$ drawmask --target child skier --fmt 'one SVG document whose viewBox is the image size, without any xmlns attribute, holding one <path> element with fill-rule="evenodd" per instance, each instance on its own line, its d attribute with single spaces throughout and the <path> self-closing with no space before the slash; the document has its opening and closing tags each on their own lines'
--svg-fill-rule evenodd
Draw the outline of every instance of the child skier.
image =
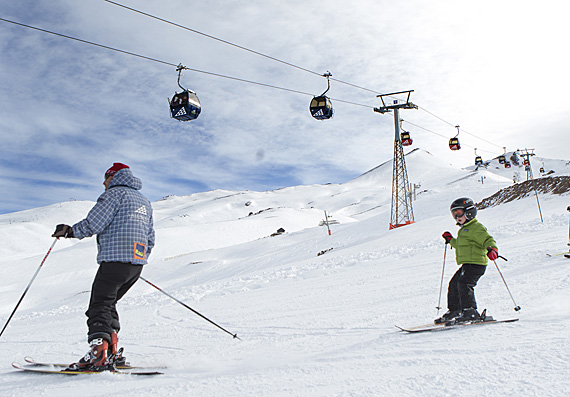
<svg viewBox="0 0 570 397">
<path fill-rule="evenodd" d="M 459 198 L 451 204 L 450 209 L 452 216 L 460 227 L 457 238 L 453 237 L 448 230 L 441 235 L 450 246 L 455 249 L 456 261 L 460 268 L 449 281 L 447 301 L 448 311 L 441 317 L 434 320 L 436 324 L 445 323 L 451 321 L 462 322 L 482 319 L 478 311 L 474 293 L 474 288 L 480 278 L 485 272 L 488 258 L 495 261 L 498 257 L 498 249 L 495 241 L 484 226 L 475 219 L 477 212 L 474 202 L 469 198 Z"/>
</svg>

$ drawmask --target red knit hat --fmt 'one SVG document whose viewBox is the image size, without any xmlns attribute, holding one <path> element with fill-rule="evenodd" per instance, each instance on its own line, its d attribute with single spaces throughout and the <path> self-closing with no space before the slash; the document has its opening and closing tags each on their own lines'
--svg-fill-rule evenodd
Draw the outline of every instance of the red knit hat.
<svg viewBox="0 0 570 397">
<path fill-rule="evenodd" d="M 122 163 L 114 163 L 113 166 L 108 169 L 105 173 L 105 178 L 106 180 L 109 176 L 113 175 L 118 171 L 125 168 L 129 168 L 130 167 Z"/>
</svg>

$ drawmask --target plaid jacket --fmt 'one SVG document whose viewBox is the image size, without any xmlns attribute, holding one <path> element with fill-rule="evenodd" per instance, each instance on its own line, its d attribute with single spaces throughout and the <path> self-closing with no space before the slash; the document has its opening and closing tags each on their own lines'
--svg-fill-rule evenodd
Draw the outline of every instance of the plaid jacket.
<svg viewBox="0 0 570 397">
<path fill-rule="evenodd" d="M 90 211 L 85 219 L 73 225 L 74 237 L 80 239 L 96 234 L 98 250 L 97 262 L 123 262 L 143 265 L 147 263 L 147 259 L 155 243 L 155 233 L 153 227 L 152 207 L 147 198 L 139 191 L 142 187 L 142 181 L 138 178 L 134 177 L 130 169 L 126 168 L 117 172 L 113 178 L 108 189 L 98 199 L 96 204 Z"/>
</svg>

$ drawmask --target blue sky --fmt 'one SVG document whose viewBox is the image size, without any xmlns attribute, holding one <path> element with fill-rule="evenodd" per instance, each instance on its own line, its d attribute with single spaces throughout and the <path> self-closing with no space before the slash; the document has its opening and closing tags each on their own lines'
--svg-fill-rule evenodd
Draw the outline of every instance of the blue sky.
<svg viewBox="0 0 570 397">
<path fill-rule="evenodd" d="M 169 118 L 168 100 L 178 88 L 175 67 L 96 47 L 0 21 L 0 134 L 3 144 L 0 149 L 0 214 L 71 200 L 95 200 L 102 191 L 103 172 L 114 162 L 125 162 L 143 182 L 143 192 L 152 200 L 214 189 L 267 190 L 302 184 L 346 182 L 392 157 L 394 124 L 391 114 L 381 115 L 371 110 L 380 104 L 376 94 L 333 81 L 328 95 L 333 99 L 335 118 L 325 121 L 314 120 L 307 111 L 311 97 L 189 71 L 182 75 L 182 86 L 195 90 L 203 106 L 199 119 L 184 124 Z M 383 93 L 414 89 L 411 99 L 421 109 L 402 111 L 403 127 L 411 133 L 415 145 L 458 167 L 473 164 L 474 150 L 485 159 L 507 151 L 532 147 L 540 157 L 568 159 L 570 117 L 567 104 L 569 57 L 565 56 L 564 41 L 570 34 L 566 19 L 570 6 L 560 1 L 490 1 L 470 2 L 414 0 L 403 2 L 380 0 L 309 2 L 298 0 L 282 2 L 264 0 L 192 2 L 175 0 L 124 0 L 119 3 L 319 73 L 332 72 L 333 78 Z M 239 49 L 100 0 L 66 0 L 38 1 L 24 0 L 0 4 L 0 17 L 171 63 L 318 95 L 326 89 L 326 79 Z M 450 152 L 446 141 L 456 134 L 456 124 L 461 126 L 462 151 Z M 334 98 L 366 106 L 335 102 Z"/>
</svg>

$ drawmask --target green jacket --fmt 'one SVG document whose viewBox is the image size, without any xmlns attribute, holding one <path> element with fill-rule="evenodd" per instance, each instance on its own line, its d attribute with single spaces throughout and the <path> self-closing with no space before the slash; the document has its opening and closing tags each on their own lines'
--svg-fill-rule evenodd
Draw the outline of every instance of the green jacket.
<svg viewBox="0 0 570 397">
<path fill-rule="evenodd" d="M 466 263 L 470 264 L 487 265 L 487 247 L 497 248 L 496 242 L 484 226 L 475 219 L 465 223 L 458 232 L 457 238 L 452 238 L 450 244 L 455 250 L 456 260 L 457 264 L 461 265 Z"/>
</svg>

